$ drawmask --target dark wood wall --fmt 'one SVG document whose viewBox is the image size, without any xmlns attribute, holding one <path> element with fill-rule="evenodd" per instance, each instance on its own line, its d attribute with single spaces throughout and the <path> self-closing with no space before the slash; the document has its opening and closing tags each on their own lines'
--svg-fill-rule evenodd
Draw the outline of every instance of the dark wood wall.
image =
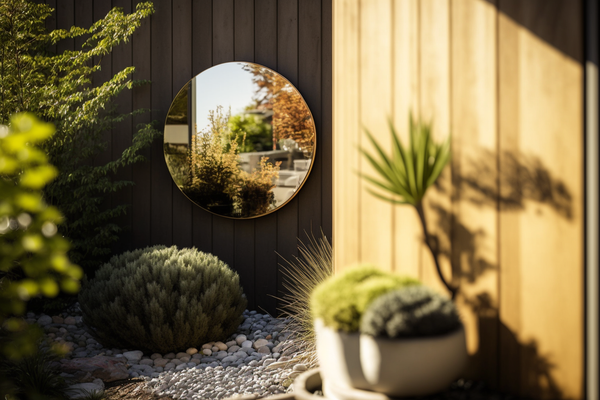
<svg viewBox="0 0 600 400">
<path fill-rule="evenodd" d="M 144 107 L 152 112 L 128 119 L 106 134 L 108 149 L 94 161 L 102 164 L 119 155 L 131 142 L 136 124 L 157 120 L 161 128 L 172 99 L 181 87 L 192 77 L 213 65 L 233 61 L 248 61 L 264 65 L 282 74 L 296 86 L 305 98 L 315 118 L 318 136 L 316 161 L 308 180 L 295 198 L 280 210 L 267 216 L 250 220 L 233 220 L 213 215 L 192 204 L 179 190 L 173 182 L 164 161 L 161 138 L 145 151 L 146 161 L 120 171 L 119 177 L 134 181 L 136 185 L 113 196 L 110 202 L 131 204 L 126 216 L 119 221 L 127 228 L 115 252 L 159 244 L 192 247 L 215 254 L 239 273 L 251 309 L 265 310 L 272 314 L 277 313 L 277 301 L 273 296 L 281 295 L 282 279 L 278 264 L 282 261 L 277 254 L 289 259 L 297 253 L 297 238 L 305 237 L 304 231 L 319 233 L 320 228 L 330 239 L 332 228 L 332 153 L 331 0 L 154 0 L 155 13 L 138 28 L 129 43 L 118 46 L 112 53 L 101 60 L 102 69 L 94 78 L 95 83 L 105 81 L 113 74 L 130 65 L 136 66 L 135 79 L 151 80 L 151 84 L 138 87 L 121 95 L 117 100 L 121 112 Z M 122 7 L 126 13 L 132 12 L 139 0 L 49 0 L 49 4 L 57 10 L 48 23 L 49 28 L 68 28 L 73 25 L 88 27 L 114 7 Z M 82 41 L 66 41 L 58 45 L 58 50 L 79 49 Z"/>
</svg>

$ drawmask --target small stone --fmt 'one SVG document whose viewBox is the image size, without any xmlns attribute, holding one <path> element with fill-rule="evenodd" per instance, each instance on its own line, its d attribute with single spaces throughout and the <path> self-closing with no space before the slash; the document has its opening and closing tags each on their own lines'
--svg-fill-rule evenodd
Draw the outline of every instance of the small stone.
<svg viewBox="0 0 600 400">
<path fill-rule="evenodd" d="M 272 335 L 270 334 L 266 336 L 265 339 L 268 339 L 266 340 L 271 339 L 272 339 Z"/>
<path fill-rule="evenodd" d="M 233 346 L 229 347 L 227 351 L 230 353 L 232 353 L 237 352 L 240 348 L 240 347 L 236 345 L 231 345 Z"/>
<path fill-rule="evenodd" d="M 77 321 L 75 318 L 76 317 L 68 317 L 64 319 L 64 324 L 69 325 L 76 325 Z"/>
<path fill-rule="evenodd" d="M 159 358 L 154 360 L 154 366 L 157 367 L 165 367 L 169 361 L 169 360 L 161 358 Z"/>
<path fill-rule="evenodd" d="M 202 345 L 202 349 L 211 349 L 213 345 L 212 343 L 207 343 Z"/>
<path fill-rule="evenodd" d="M 215 358 L 219 360 L 220 360 L 228 356 L 228 353 L 225 351 L 220 351 L 216 354 Z"/>
<path fill-rule="evenodd" d="M 218 349 L 222 351 L 226 351 L 227 349 L 227 345 L 226 345 L 222 342 L 218 341 L 220 342 L 216 342 L 215 345 Z"/>
<path fill-rule="evenodd" d="M 174 368 L 176 365 L 174 363 L 170 362 L 168 363 L 164 366 L 164 370 L 168 370 Z"/>
<path fill-rule="evenodd" d="M 150 366 L 154 365 L 154 360 L 150 359 L 143 359 L 139 361 L 140 366 L 141 365 L 146 365 Z"/>
<path fill-rule="evenodd" d="M 173 353 L 169 353 L 165 355 L 164 354 L 163 358 L 168 359 L 175 359 L 175 354 Z"/>
<path fill-rule="evenodd" d="M 191 357 L 187 356 L 185 357 L 177 358 L 184 363 L 188 363 L 190 361 Z"/>
<path fill-rule="evenodd" d="M 187 368 L 188 368 L 187 364 L 182 363 L 182 364 L 176 366 L 175 369 L 176 370 L 181 370 Z"/>
<path fill-rule="evenodd" d="M 211 350 L 214 354 L 215 353 L 219 351 L 219 348 L 218 347 L 213 345 L 211 348 Z"/>
<path fill-rule="evenodd" d="M 240 346 L 243 345 L 241 344 L 247 340 L 247 337 L 244 335 L 237 335 L 235 339 L 236 343 Z"/>
<path fill-rule="evenodd" d="M 123 355 L 128 361 L 133 362 L 139 362 L 141 359 L 143 355 L 143 352 L 138 350 L 134 351 L 132 351 L 124 352 Z"/>
<path fill-rule="evenodd" d="M 238 343 L 234 340 L 230 340 L 232 341 L 229 341 L 225 343 L 228 348 L 232 346 L 237 344 Z"/>
<path fill-rule="evenodd" d="M 157 353 L 153 353 L 150 357 L 150 359 L 154 360 L 158 359 L 163 358 L 161 354 Z"/>
<path fill-rule="evenodd" d="M 183 357 L 187 357 L 188 355 L 188 354 L 184 352 L 180 352 L 176 354 L 175 358 L 180 359 Z"/>
<path fill-rule="evenodd" d="M 63 324 L 65 319 L 59 316 L 53 316 L 52 318 L 52 322 L 55 324 Z"/>
<path fill-rule="evenodd" d="M 264 345 L 266 346 L 260 346 L 262 347 L 258 348 L 257 352 L 261 354 L 271 354 L 271 352 L 268 346 Z"/>
<path fill-rule="evenodd" d="M 265 339 L 259 339 L 254 342 L 253 346 L 255 349 L 259 349 L 259 348 L 267 345 L 268 343 L 269 342 Z"/>
<path fill-rule="evenodd" d="M 210 349 L 204 349 L 203 348 L 202 353 L 207 356 L 211 356 L 212 354 L 212 350 Z"/>
<path fill-rule="evenodd" d="M 192 356 L 197 353 L 198 353 L 198 350 L 195 348 L 188 348 L 186 351 L 187 354 L 191 356 Z"/>
<path fill-rule="evenodd" d="M 37 320 L 37 324 L 41 326 L 45 326 L 50 324 L 53 322 L 51 317 L 46 315 L 43 315 Z"/>
<path fill-rule="evenodd" d="M 175 365 L 179 365 L 183 363 L 181 360 L 177 359 L 174 359 L 169 362 L 172 363 Z"/>
<path fill-rule="evenodd" d="M 227 356 L 222 359 L 222 362 L 232 362 L 237 361 L 237 357 L 233 356 Z"/>
<path fill-rule="evenodd" d="M 245 340 L 247 341 L 242 342 L 241 347 L 244 348 L 252 348 L 252 344 L 253 345 L 251 341 L 249 340 Z"/>
</svg>

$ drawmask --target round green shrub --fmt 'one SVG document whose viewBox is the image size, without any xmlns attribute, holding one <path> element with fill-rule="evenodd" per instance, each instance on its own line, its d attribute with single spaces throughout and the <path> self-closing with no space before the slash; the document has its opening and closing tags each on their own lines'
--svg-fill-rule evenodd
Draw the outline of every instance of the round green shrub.
<svg viewBox="0 0 600 400">
<path fill-rule="evenodd" d="M 360 331 L 369 335 L 392 338 L 400 338 L 430 336 L 442 335 L 453 331 L 461 325 L 460 319 L 454 303 L 449 299 L 424 286 L 412 286 L 389 292 L 374 300 L 364 313 L 361 322 Z"/>
<path fill-rule="evenodd" d="M 123 253 L 114 257 L 97 271 L 93 280 L 84 283 L 79 298 L 84 321 L 91 329 L 101 343 L 108 347 L 137 349 L 164 354 L 169 352 L 184 351 L 190 347 L 195 347 L 210 341 L 222 340 L 231 335 L 242 321 L 242 314 L 246 307 L 247 301 L 239 282 L 239 276 L 214 255 L 201 252 L 194 248 L 179 250 L 175 247 L 156 246 Z"/>
<path fill-rule="evenodd" d="M 414 278 L 406 277 L 383 271 L 373 266 L 365 265 L 351 268 L 324 281 L 315 288 L 311 296 L 310 305 L 313 318 L 321 318 L 325 325 L 339 331 L 352 332 L 358 332 L 362 314 L 371 302 L 378 297 L 390 291 L 409 285 L 417 285 L 421 283 Z"/>
</svg>

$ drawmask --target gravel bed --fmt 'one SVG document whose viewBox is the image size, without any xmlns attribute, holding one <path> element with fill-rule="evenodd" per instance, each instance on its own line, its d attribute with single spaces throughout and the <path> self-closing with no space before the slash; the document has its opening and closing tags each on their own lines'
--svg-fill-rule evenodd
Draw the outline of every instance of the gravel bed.
<svg viewBox="0 0 600 400">
<path fill-rule="evenodd" d="M 228 397 L 245 395 L 244 398 L 259 398 L 292 391 L 291 383 L 296 376 L 308 368 L 296 360 L 297 350 L 293 345 L 289 332 L 283 331 L 288 321 L 249 310 L 244 311 L 244 320 L 235 333 L 221 341 L 205 343 L 201 346 L 176 353 L 162 354 L 146 354 L 136 349 L 108 349 L 97 342 L 83 323 L 78 303 L 56 316 L 27 314 L 26 321 L 36 323 L 43 327 L 46 337 L 50 341 L 61 344 L 70 350 L 61 363 L 78 359 L 84 360 L 96 356 L 109 356 L 124 360 L 130 378 L 143 378 L 147 389 L 160 396 L 169 396 L 176 399 L 220 399 Z M 87 390 L 101 390 L 105 388 L 102 380 L 82 374 L 61 373 L 65 378 L 80 382 L 74 388 L 84 385 Z"/>
</svg>

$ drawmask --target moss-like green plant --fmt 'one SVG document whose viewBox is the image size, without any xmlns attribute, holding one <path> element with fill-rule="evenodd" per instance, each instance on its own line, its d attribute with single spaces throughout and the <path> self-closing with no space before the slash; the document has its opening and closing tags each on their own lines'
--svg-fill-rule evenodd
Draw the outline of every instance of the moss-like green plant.
<svg viewBox="0 0 600 400">
<path fill-rule="evenodd" d="M 365 265 L 351 268 L 344 272 L 327 279 L 315 288 L 311 296 L 310 305 L 313 318 L 323 320 L 326 325 L 336 330 L 348 332 L 358 332 L 361 316 L 372 301 L 378 297 L 390 291 L 410 285 L 417 285 L 421 283 L 414 278 L 406 277 L 383 271 L 373 266 Z"/>
<path fill-rule="evenodd" d="M 453 302 L 449 299 L 436 293 L 428 287 L 422 286 L 412 286 L 389 292 L 375 299 L 364 313 L 361 320 L 360 331 L 369 335 L 392 338 L 431 336 L 446 334 L 458 328 L 461 324 L 457 310 Z"/>
<path fill-rule="evenodd" d="M 123 253 L 114 257 L 97 272 L 94 279 L 84 284 L 79 297 L 84 322 L 92 328 L 99 341 L 109 347 L 132 348 L 161 353 L 180 351 L 211 341 L 226 339 L 240 324 L 247 301 L 239 282 L 239 276 L 214 255 L 201 252 L 194 248 L 180 250 L 175 247 L 156 246 Z"/>
</svg>

